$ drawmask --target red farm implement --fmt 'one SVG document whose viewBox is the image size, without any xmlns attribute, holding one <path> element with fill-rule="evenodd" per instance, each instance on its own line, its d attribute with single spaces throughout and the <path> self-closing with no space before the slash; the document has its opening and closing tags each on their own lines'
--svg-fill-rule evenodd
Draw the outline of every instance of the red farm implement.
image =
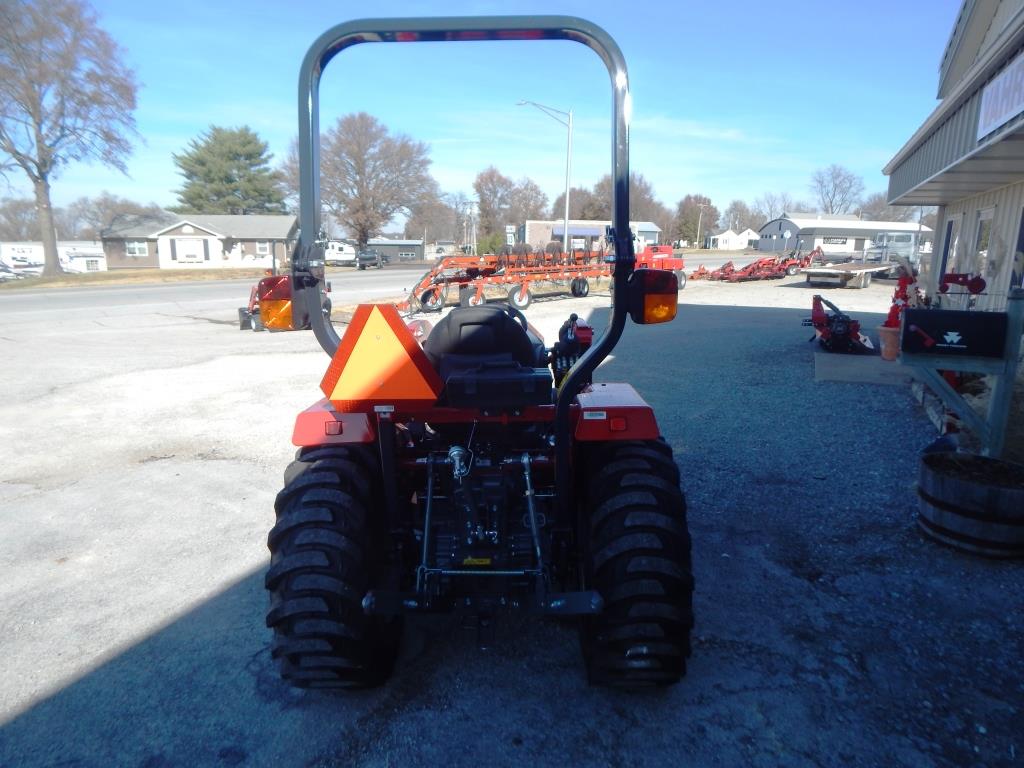
<svg viewBox="0 0 1024 768">
<path fill-rule="evenodd" d="M 689 277 L 695 280 L 702 279 L 735 282 L 775 279 L 796 275 L 800 270 L 811 265 L 815 259 L 824 256 L 819 248 L 814 250 L 803 256 L 792 255 L 761 258 L 738 269 L 731 260 L 717 270 L 708 270 L 701 264 Z"/>
<path fill-rule="evenodd" d="M 611 265 L 603 252 L 574 251 L 570 254 L 538 252 L 530 254 L 509 254 L 474 256 L 460 255 L 441 258 L 411 289 L 411 299 L 399 308 L 419 308 L 425 311 L 439 311 L 446 305 L 453 290 L 457 290 L 460 306 L 477 306 L 485 302 L 485 291 L 489 288 L 505 291 L 510 304 L 522 311 L 531 303 L 537 284 L 542 282 L 566 285 L 573 296 L 582 297 L 589 295 L 591 279 L 611 278 Z M 654 245 L 636 254 L 636 268 L 660 269 L 676 272 L 681 290 L 686 280 L 683 257 L 674 256 L 671 247 Z"/>
</svg>

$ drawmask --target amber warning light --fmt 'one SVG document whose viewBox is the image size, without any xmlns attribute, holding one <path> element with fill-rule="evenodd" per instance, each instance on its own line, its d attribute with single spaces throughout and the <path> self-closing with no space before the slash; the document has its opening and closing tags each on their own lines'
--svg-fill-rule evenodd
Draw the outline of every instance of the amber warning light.
<svg viewBox="0 0 1024 768">
<path fill-rule="evenodd" d="M 678 278 L 672 271 L 653 269 L 638 269 L 631 275 L 629 292 L 630 316 L 634 322 L 640 324 L 652 324 L 672 321 L 676 317 L 678 302 Z"/>
<path fill-rule="evenodd" d="M 286 275 L 264 277 L 258 282 L 257 292 L 260 319 L 264 327 L 273 330 L 293 330 L 292 303 L 292 295 L 290 277 Z"/>
</svg>

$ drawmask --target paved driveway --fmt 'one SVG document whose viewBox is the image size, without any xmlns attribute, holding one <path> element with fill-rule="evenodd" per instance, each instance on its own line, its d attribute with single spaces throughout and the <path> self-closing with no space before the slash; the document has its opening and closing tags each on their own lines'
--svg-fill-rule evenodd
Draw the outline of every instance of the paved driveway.
<svg viewBox="0 0 1024 768">
<path fill-rule="evenodd" d="M 689 674 L 682 684 L 651 696 L 588 689 L 571 626 L 510 617 L 501 622 L 495 647 L 480 653 L 473 635 L 445 617 L 410 620 L 396 678 L 383 690 L 342 696 L 286 689 L 271 668 L 262 581 L 274 494 L 293 449 L 288 443 L 293 415 L 320 395 L 316 387 L 327 361 L 310 335 L 237 332 L 233 308 L 200 298 L 177 309 L 174 293 L 125 314 L 96 305 L 57 317 L 43 305 L 5 312 L 1 295 L 0 540 L 3 682 L 0 692 L 0 766 L 143 766 L 688 765 L 1013 765 L 1023 749 L 1024 675 L 1021 668 L 1024 574 L 1018 565 L 973 560 L 922 540 L 913 525 L 916 452 L 932 435 L 904 388 L 813 383 L 812 349 L 798 320 L 809 313 L 809 292 L 794 283 L 775 307 L 728 306 L 740 296 L 716 287 L 687 287 L 678 321 L 666 327 L 630 328 L 599 378 L 631 380 L 654 405 L 683 471 L 695 548 L 697 629 Z M 526 313 L 550 334 L 571 310 L 603 322 L 606 296 L 536 303 Z"/>
</svg>

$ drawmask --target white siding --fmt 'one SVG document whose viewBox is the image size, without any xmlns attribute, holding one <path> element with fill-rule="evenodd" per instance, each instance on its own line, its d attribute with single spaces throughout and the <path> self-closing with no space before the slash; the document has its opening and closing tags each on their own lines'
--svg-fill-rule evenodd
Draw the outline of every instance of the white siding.
<svg viewBox="0 0 1024 768">
<path fill-rule="evenodd" d="M 946 207 L 944 220 L 940 221 L 925 285 L 930 295 L 937 296 L 938 273 L 945 248 L 946 222 L 952 220 L 958 222 L 959 230 L 954 247 L 950 248 L 946 271 L 972 271 L 975 247 L 979 226 L 979 212 L 993 209 L 990 244 L 984 278 L 987 284 L 984 294 L 977 296 L 973 306 L 979 309 L 998 310 L 1004 308 L 1016 254 L 1018 235 L 1024 204 L 1024 183 L 1019 183 L 997 190 L 954 202 Z M 970 302 L 970 296 L 960 294 L 964 289 L 953 285 L 942 299 L 943 306 L 950 308 L 966 308 Z"/>
</svg>

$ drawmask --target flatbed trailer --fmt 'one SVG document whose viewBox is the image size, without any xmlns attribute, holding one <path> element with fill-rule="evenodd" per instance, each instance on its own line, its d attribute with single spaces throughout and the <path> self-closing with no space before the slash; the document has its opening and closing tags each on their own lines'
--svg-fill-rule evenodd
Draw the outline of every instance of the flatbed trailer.
<svg viewBox="0 0 1024 768">
<path fill-rule="evenodd" d="M 611 278 L 611 263 L 602 252 L 575 251 L 571 253 L 489 254 L 478 256 L 459 255 L 441 258 L 412 288 L 409 300 L 399 305 L 400 309 L 418 308 L 427 311 L 439 311 L 447 304 L 451 290 L 457 288 L 460 306 L 477 306 L 485 302 L 484 290 L 489 287 L 506 287 L 509 302 L 518 309 L 525 309 L 532 300 L 532 286 L 539 282 L 566 284 L 573 296 L 582 297 L 589 294 L 589 279 Z M 636 269 L 662 269 L 674 271 L 678 275 L 680 290 L 685 284 L 684 258 L 674 255 L 670 246 L 649 246 L 636 255 Z"/>
<path fill-rule="evenodd" d="M 847 263 L 808 267 L 801 270 L 806 276 L 807 283 L 813 285 L 830 285 L 845 288 L 864 288 L 871 284 L 872 274 L 890 272 L 894 265 L 887 263 L 869 265 L 863 262 L 847 262 Z"/>
</svg>

